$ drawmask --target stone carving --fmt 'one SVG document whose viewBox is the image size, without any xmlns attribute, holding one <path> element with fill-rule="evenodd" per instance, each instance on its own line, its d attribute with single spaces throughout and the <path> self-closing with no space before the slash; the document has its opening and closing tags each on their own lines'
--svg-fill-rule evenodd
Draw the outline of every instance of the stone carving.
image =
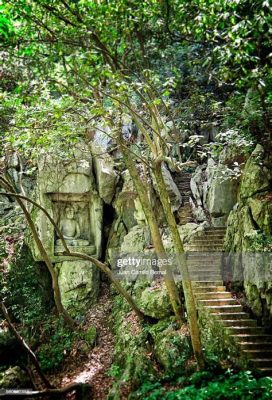
<svg viewBox="0 0 272 400">
<path fill-rule="evenodd" d="M 87 246 L 90 242 L 81 238 L 81 231 L 79 223 L 76 219 L 74 206 L 70 205 L 67 205 L 65 211 L 65 215 L 63 219 L 61 219 L 59 226 L 62 234 L 65 239 L 67 244 L 73 246 Z M 61 242 L 59 238 L 57 241 L 57 245 L 62 243 Z"/>
<path fill-rule="evenodd" d="M 54 214 L 60 230 L 69 248 L 74 251 L 83 252 L 87 254 L 94 254 L 96 248 L 92 242 L 92 236 L 90 233 L 90 219 L 88 203 L 80 201 L 71 202 L 69 201 L 61 201 L 57 202 L 54 202 Z M 61 239 L 56 234 L 55 247 L 55 254 L 57 255 L 62 253 L 64 249 Z"/>
</svg>

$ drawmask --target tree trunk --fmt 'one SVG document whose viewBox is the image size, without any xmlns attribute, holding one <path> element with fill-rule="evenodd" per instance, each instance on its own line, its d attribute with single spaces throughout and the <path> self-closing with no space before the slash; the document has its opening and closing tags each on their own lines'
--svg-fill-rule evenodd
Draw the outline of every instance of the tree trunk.
<svg viewBox="0 0 272 400">
<path fill-rule="evenodd" d="M 167 258 L 156 218 L 151 204 L 148 197 L 146 188 L 140 178 L 135 164 L 135 160 L 133 159 L 129 150 L 123 142 L 121 138 L 117 138 L 116 140 L 119 146 L 123 156 L 124 160 L 129 172 L 140 200 L 143 210 L 149 226 L 153 243 L 157 256 L 161 259 L 165 259 Z M 179 297 L 178 290 L 175 283 L 174 279 L 173 274 L 169 266 L 165 266 L 165 270 L 166 274 L 164 279 L 165 283 L 170 299 L 171 303 L 177 321 L 181 326 L 183 322 L 183 308 Z"/>
<path fill-rule="evenodd" d="M 184 248 L 179 233 L 175 218 L 172 211 L 169 197 L 161 169 L 161 163 L 156 163 L 154 170 L 154 175 L 157 183 L 159 195 L 164 211 L 170 231 L 176 253 L 178 264 L 182 274 L 182 280 L 189 325 L 193 350 L 199 369 L 204 369 L 204 360 L 197 318 L 197 314 L 194 296 L 184 253 Z"/>
</svg>

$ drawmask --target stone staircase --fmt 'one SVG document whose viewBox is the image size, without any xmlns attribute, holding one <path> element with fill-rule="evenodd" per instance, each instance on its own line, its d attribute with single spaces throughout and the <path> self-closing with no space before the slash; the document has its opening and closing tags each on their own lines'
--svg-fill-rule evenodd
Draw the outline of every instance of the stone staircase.
<svg viewBox="0 0 272 400">
<path fill-rule="evenodd" d="M 265 328 L 257 326 L 256 320 L 250 318 L 249 314 L 243 311 L 243 308 L 237 299 L 233 298 L 231 293 L 227 291 L 223 283 L 221 261 L 222 252 L 225 232 L 225 228 L 217 228 L 207 228 L 201 235 L 195 236 L 191 242 L 186 246 L 188 267 L 197 304 L 202 309 L 203 307 L 209 311 L 211 315 L 221 321 L 223 326 L 240 347 L 242 352 L 249 360 L 252 365 L 267 375 L 272 375 L 272 335 L 266 332 Z"/>
<path fill-rule="evenodd" d="M 192 194 L 190 186 L 190 183 L 192 174 L 188 172 L 182 172 L 180 173 L 174 173 L 173 176 L 174 181 L 180 192 L 182 196 L 182 199 L 183 203 L 179 211 L 178 210 L 179 224 L 183 225 L 190 222 L 194 222 L 194 220 L 190 203 L 190 197 Z"/>
</svg>

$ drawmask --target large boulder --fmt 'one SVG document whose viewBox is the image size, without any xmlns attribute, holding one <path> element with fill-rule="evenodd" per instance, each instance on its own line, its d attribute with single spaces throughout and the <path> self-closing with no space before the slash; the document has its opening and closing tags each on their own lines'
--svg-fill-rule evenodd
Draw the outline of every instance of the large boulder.
<svg viewBox="0 0 272 400">
<path fill-rule="evenodd" d="M 168 293 L 164 285 L 159 285 L 148 287 L 142 291 L 139 303 L 141 308 L 146 315 L 159 319 L 164 318 L 169 316 L 173 313 Z"/>
<path fill-rule="evenodd" d="M 163 165 L 162 163 L 162 173 L 163 177 L 166 187 L 171 203 L 172 212 L 173 211 L 177 211 L 180 207 L 182 203 L 182 197 L 178 188 L 174 181 L 170 172 L 164 163 Z M 155 179 L 154 177 L 154 181 L 156 187 Z"/>
<path fill-rule="evenodd" d="M 240 190 L 240 198 L 243 199 L 249 198 L 257 193 L 264 192 L 270 189 L 271 172 L 264 165 L 264 150 L 262 146 L 258 144 L 247 161 L 243 173 Z"/>
<path fill-rule="evenodd" d="M 162 168 L 162 172 L 165 184 L 171 201 L 171 205 L 172 211 L 177 211 L 180 207 L 182 203 L 182 197 L 179 190 L 176 185 L 173 179 L 171 174 L 165 165 L 163 165 Z"/>
<path fill-rule="evenodd" d="M 191 178 L 190 185 L 191 190 L 193 198 L 198 207 L 203 205 L 203 186 L 205 179 L 203 175 L 203 170 L 206 166 L 198 166 L 193 174 Z"/>
<path fill-rule="evenodd" d="M 162 365 L 166 373 L 172 376 L 176 374 L 183 374 L 186 369 L 186 362 L 192 355 L 192 350 L 190 344 L 190 339 L 188 329 L 186 326 L 183 327 L 179 330 L 174 330 L 170 323 L 169 319 L 165 320 L 161 320 L 156 324 L 151 327 L 150 332 L 154 341 L 154 345 L 155 355 L 160 364 Z"/>
<path fill-rule="evenodd" d="M 64 307 L 71 311 L 72 314 L 83 313 L 87 312 L 91 305 L 92 305 L 96 302 L 99 289 L 99 271 L 93 264 L 88 261 L 75 260 L 73 261 L 66 261 L 56 264 L 56 268 L 58 269 L 58 277 L 62 300 Z"/>
<path fill-rule="evenodd" d="M 207 221 L 199 224 L 195 223 L 188 223 L 184 225 L 178 226 L 178 230 L 180 235 L 180 237 L 183 243 L 184 244 L 188 243 L 193 236 L 199 234 L 197 233 L 203 232 L 208 225 Z M 175 251 L 171 236 L 169 229 L 165 229 L 162 235 L 163 243 L 166 251 L 173 254 Z"/>
<path fill-rule="evenodd" d="M 135 217 L 136 209 L 135 202 L 137 198 L 137 193 L 135 189 L 131 178 L 128 170 L 125 170 L 122 175 L 123 184 L 122 189 L 118 194 L 113 204 L 117 215 L 117 218 L 121 219 L 128 232 L 133 226 L 137 225 L 136 215 Z"/>
<path fill-rule="evenodd" d="M 237 197 L 238 187 L 237 182 L 227 175 L 227 167 L 221 164 L 219 164 L 214 172 L 211 182 L 210 188 L 208 192 L 207 199 L 207 208 L 210 214 L 213 219 L 213 225 L 216 226 L 225 225 L 228 216 L 237 201 Z"/>
<path fill-rule="evenodd" d="M 252 217 L 255 223 L 258 227 L 260 229 L 266 234 L 269 235 L 272 231 L 272 194 L 267 193 L 269 194 L 259 195 L 258 197 L 250 198 L 248 201 L 248 205 L 250 208 Z"/>
<path fill-rule="evenodd" d="M 138 253 L 142 253 L 145 247 L 148 243 L 148 228 L 145 226 L 137 225 L 132 228 L 124 238 L 120 248 L 121 254 Z"/>
<path fill-rule="evenodd" d="M 114 167 L 114 162 L 113 158 L 109 155 L 104 155 L 100 157 L 94 157 L 94 165 L 97 184 L 99 196 L 103 199 L 106 204 L 110 204 L 111 203 L 115 193 L 117 182 L 118 184 L 119 176 Z"/>
</svg>

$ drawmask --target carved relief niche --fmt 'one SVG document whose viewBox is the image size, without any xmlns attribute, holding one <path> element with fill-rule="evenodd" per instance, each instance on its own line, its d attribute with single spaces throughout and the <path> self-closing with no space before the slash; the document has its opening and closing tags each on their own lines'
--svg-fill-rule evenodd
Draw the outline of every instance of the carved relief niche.
<svg viewBox="0 0 272 400">
<path fill-rule="evenodd" d="M 92 204 L 90 194 L 80 194 L 72 193 L 74 194 L 62 193 L 52 193 L 50 196 L 52 204 L 53 217 L 59 228 L 70 250 L 87 254 L 92 255 L 96 254 L 95 235 L 95 227 L 96 221 L 92 221 L 91 214 L 92 216 Z M 54 233 L 54 256 L 61 256 L 64 250 L 62 242 L 56 231 Z"/>
</svg>

